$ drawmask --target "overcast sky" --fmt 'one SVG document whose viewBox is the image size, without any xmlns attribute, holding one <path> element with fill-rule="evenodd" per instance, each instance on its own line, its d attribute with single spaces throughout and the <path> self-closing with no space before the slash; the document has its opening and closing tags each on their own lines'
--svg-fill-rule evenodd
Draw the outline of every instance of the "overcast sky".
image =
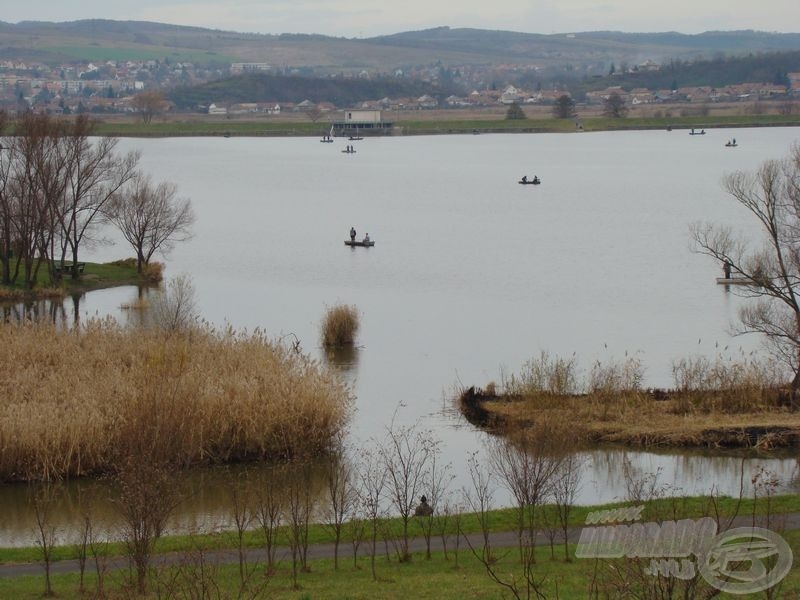
<svg viewBox="0 0 800 600">
<path fill-rule="evenodd" d="M 11 22 L 26 20 L 62 21 L 96 18 L 123 20 L 144 20 L 247 32 L 272 33 L 319 33 L 332 36 L 365 37 L 438 26 L 469 27 L 539 33 L 559 33 L 600 30 L 639 32 L 673 31 L 696 33 L 711 30 L 755 29 L 765 31 L 800 32 L 800 0 L 672 0 L 665 2 L 654 0 L 276 0 L 109 0 L 0 0 L 0 20 Z"/>
</svg>

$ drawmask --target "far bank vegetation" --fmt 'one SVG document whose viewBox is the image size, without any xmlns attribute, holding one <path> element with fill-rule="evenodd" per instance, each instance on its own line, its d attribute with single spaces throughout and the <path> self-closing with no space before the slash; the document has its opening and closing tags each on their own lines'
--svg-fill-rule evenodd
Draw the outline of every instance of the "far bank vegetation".
<svg viewBox="0 0 800 600">
<path fill-rule="evenodd" d="M 347 419 L 351 398 L 348 386 L 310 359 L 257 333 L 248 334 L 197 327 L 176 331 L 125 329 L 110 321 L 94 321 L 75 331 L 42 324 L 0 325 L 0 362 L 5 365 L 5 391 L 0 399 L 0 480 L 51 480 L 74 476 L 116 473 L 130 458 L 124 454 L 133 439 L 148 439 L 148 452 L 170 469 L 247 460 L 273 460 L 324 453 Z"/>
<path fill-rule="evenodd" d="M 586 443 L 611 442 L 650 446 L 756 446 L 764 449 L 795 444 L 800 440 L 800 416 L 789 389 L 778 384 L 786 379 L 774 361 L 761 361 L 748 357 L 733 359 L 694 357 L 676 360 L 672 367 L 674 387 L 669 390 L 643 388 L 644 367 L 637 356 L 595 363 L 588 372 L 581 372 L 576 356 L 560 357 L 543 352 L 525 363 L 519 373 L 504 377 L 499 385 L 491 381 L 484 389 L 472 387 L 461 393 L 460 409 L 471 422 L 499 433 L 522 433 L 568 424 L 575 439 Z"/>
</svg>

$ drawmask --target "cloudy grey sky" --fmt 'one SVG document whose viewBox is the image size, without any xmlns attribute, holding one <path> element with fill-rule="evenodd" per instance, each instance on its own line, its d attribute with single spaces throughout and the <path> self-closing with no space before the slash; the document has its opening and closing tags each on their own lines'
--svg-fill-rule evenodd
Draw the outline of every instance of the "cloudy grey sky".
<svg viewBox="0 0 800 600">
<path fill-rule="evenodd" d="M 638 31 L 677 31 L 691 34 L 711 30 L 755 29 L 765 31 L 800 32 L 800 0 L 671 0 L 666 2 L 654 0 L 294 0 L 105 0 L 0 0 L 0 20 L 11 22 L 26 20 L 66 21 L 93 18 L 124 20 L 145 20 L 248 32 L 271 33 L 313 33 L 349 37 L 365 37 L 444 25 L 518 31 L 533 33 L 555 33 L 598 30 Z"/>
</svg>

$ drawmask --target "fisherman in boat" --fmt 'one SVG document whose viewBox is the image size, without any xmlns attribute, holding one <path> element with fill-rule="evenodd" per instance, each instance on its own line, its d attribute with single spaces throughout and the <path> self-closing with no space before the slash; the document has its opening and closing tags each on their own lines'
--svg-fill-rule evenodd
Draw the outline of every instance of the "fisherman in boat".
<svg viewBox="0 0 800 600">
<path fill-rule="evenodd" d="M 523 183 L 527 183 L 527 177 L 525 174 L 521 179 L 521 180 Z"/>
<path fill-rule="evenodd" d="M 354 227 L 351 227 L 350 234 L 351 242 L 354 242 L 356 237 L 357 233 Z"/>
<path fill-rule="evenodd" d="M 724 278 L 726 279 L 730 279 L 731 277 L 731 264 L 730 262 L 726 260 L 723 265 Z"/>
<path fill-rule="evenodd" d="M 370 238 L 368 233 L 366 233 L 364 238 L 362 242 L 366 244 L 370 242 Z"/>
<path fill-rule="evenodd" d="M 540 182 L 538 176 L 534 176 L 533 183 L 535 184 L 539 184 Z"/>
</svg>

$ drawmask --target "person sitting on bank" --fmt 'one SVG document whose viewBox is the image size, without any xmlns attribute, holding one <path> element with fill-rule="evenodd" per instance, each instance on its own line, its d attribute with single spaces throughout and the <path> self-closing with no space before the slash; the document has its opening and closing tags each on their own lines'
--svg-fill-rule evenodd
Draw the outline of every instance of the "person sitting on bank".
<svg viewBox="0 0 800 600">
<path fill-rule="evenodd" d="M 364 243 L 368 243 L 370 242 L 370 238 L 368 233 L 366 233 L 364 238 L 363 241 Z"/>
<path fill-rule="evenodd" d="M 357 233 L 354 227 L 351 227 L 350 234 L 351 241 L 355 241 L 355 240 Z"/>
<path fill-rule="evenodd" d="M 420 499 L 420 503 L 415 507 L 414 516 L 429 516 L 433 514 L 433 508 L 428 504 L 426 496 L 423 495 Z"/>
</svg>

